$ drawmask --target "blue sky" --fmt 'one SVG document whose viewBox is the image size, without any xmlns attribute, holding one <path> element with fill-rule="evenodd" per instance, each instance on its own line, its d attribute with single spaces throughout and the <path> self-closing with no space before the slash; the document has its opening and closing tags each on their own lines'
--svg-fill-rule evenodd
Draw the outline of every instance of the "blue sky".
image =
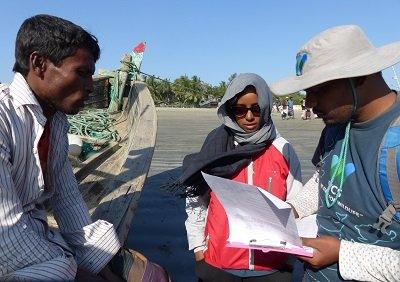
<svg viewBox="0 0 400 282">
<path fill-rule="evenodd" d="M 121 55 L 142 40 L 147 42 L 147 48 L 142 66 L 142 71 L 165 78 L 173 79 L 185 74 L 189 76 L 198 75 L 203 81 L 214 84 L 227 79 L 231 73 L 252 72 L 260 74 L 269 82 L 294 73 L 296 51 L 310 38 L 325 29 L 336 25 L 347 24 L 356 24 L 361 26 L 375 46 L 379 46 L 400 40 L 399 16 L 400 12 L 400 0 L 376 1 L 368 0 L 316 1 L 312 0 L 302 1 L 251 1 L 219 1 L 215 0 L 191 1 L 124 1 L 120 0 L 106 1 L 79 1 L 9 0 L 2 2 L 1 8 L 2 12 L 0 30 L 1 39 L 0 56 L 0 82 L 10 82 L 12 78 L 12 67 L 14 59 L 14 43 L 16 34 L 20 25 L 25 18 L 40 13 L 53 14 L 70 20 L 82 26 L 98 37 L 102 51 L 101 57 L 97 64 L 97 68 L 113 69 L 118 67 Z M 395 87 L 391 72 L 384 74 L 390 86 Z M 396 69 L 400 76 L 400 68 L 397 64 Z"/>
</svg>

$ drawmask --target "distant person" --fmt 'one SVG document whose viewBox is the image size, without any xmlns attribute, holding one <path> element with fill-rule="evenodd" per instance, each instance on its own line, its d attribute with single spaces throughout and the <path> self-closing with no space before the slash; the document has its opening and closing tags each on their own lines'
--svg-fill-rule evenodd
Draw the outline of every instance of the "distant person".
<svg viewBox="0 0 400 282">
<path fill-rule="evenodd" d="M 264 79 L 255 74 L 245 73 L 237 76 L 229 85 L 218 109 L 218 116 L 222 125 L 212 131 L 207 137 L 200 152 L 186 156 L 183 162 L 183 172 L 179 182 L 188 188 L 187 204 L 186 209 L 188 215 L 186 226 L 190 251 L 194 250 L 196 262 L 196 274 L 201 281 L 279 281 L 291 281 L 291 273 L 286 268 L 287 254 L 226 247 L 229 231 L 228 221 L 224 209 L 214 194 L 207 185 L 201 175 L 201 171 L 240 182 L 257 185 L 283 200 L 292 199 L 302 188 L 300 163 L 291 145 L 277 133 L 271 117 L 272 97 L 269 88 Z"/>
<path fill-rule="evenodd" d="M 282 101 L 282 105 L 284 110 L 287 110 L 288 102 L 288 97 L 285 97 L 287 98 Z"/>
<path fill-rule="evenodd" d="M 309 281 L 339 281 L 348 280 L 371 281 L 400 281 L 400 151 L 400 104 L 395 93 L 388 87 L 380 72 L 400 61 L 400 42 L 377 48 L 373 46 L 360 28 L 352 25 L 331 28 L 319 34 L 306 43 L 297 53 L 296 76 L 281 80 L 272 85 L 271 89 L 277 95 L 284 95 L 306 89 L 306 105 L 312 108 L 326 124 L 313 158 L 316 172 L 297 197 L 288 200 L 300 218 L 317 212 L 318 230 L 318 237 L 314 239 L 304 239 L 303 244 L 314 248 L 314 258 L 302 258 L 307 264 L 305 279 Z"/>
<path fill-rule="evenodd" d="M 307 114 L 307 109 L 305 105 L 305 99 L 302 99 L 301 102 L 301 108 L 302 112 L 301 117 L 304 121 L 305 120 L 308 118 L 306 114 Z"/>
<path fill-rule="evenodd" d="M 305 101 L 306 103 L 305 99 L 302 99 L 301 103 L 302 117 L 304 119 L 303 117 L 307 116 L 305 115 L 306 111 L 306 108 Z"/>
<path fill-rule="evenodd" d="M 301 119 L 302 118 L 304 120 L 311 120 L 312 116 L 312 112 L 310 108 L 306 107 L 305 103 L 305 99 L 302 99 L 301 105 L 302 111 Z"/>
<path fill-rule="evenodd" d="M 286 97 L 286 99 L 283 99 L 281 102 L 280 109 L 281 119 L 283 120 L 288 118 L 288 106 L 287 108 L 288 97 Z"/>
<path fill-rule="evenodd" d="M 288 113 L 288 117 L 290 118 L 294 118 L 294 103 L 291 97 L 290 96 L 287 100 Z"/>
<path fill-rule="evenodd" d="M 51 15 L 37 15 L 25 20 L 18 31 L 15 48 L 14 80 L 9 87 L 2 87 L 0 94 L 0 235 L 0 281 L 98 281 L 114 281 L 131 280 L 133 275 L 141 281 L 167 281 L 166 273 L 162 268 L 149 262 L 141 255 L 133 251 L 122 249 L 113 225 L 103 220 L 92 222 L 86 205 L 81 195 L 67 155 L 68 149 L 67 131 L 69 126 L 66 114 L 76 114 L 84 106 L 84 102 L 93 90 L 93 82 L 92 77 L 100 52 L 97 39 L 82 28 L 69 21 Z M 50 229 L 47 223 L 47 213 L 45 205 L 52 208 L 59 229 Z"/>
<path fill-rule="evenodd" d="M 272 109 L 272 113 L 275 113 L 273 112 L 277 113 L 278 111 L 278 105 L 277 101 L 274 101 L 273 104 Z"/>
</svg>

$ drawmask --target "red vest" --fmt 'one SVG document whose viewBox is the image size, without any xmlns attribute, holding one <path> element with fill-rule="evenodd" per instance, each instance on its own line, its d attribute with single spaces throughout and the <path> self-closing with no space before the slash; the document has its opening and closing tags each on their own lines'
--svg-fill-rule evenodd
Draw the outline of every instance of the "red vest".
<svg viewBox="0 0 400 282">
<path fill-rule="evenodd" d="M 204 253 L 206 262 L 216 267 L 224 269 L 238 269 L 269 270 L 282 268 L 285 264 L 287 259 L 287 255 L 283 253 L 272 252 L 266 253 L 256 250 L 233 248 L 225 246 L 229 235 L 229 229 L 227 217 L 224 209 L 213 192 L 211 192 L 211 196 L 208 211 L 205 233 L 207 247 Z M 286 180 L 289 173 L 289 166 L 286 160 L 282 154 L 274 145 L 270 145 L 262 152 L 253 158 L 253 184 L 268 191 L 268 188 L 271 181 L 272 193 L 273 194 L 283 200 L 286 200 L 287 190 Z M 249 183 L 248 178 L 248 169 L 245 167 L 231 179 L 244 183 Z"/>
</svg>

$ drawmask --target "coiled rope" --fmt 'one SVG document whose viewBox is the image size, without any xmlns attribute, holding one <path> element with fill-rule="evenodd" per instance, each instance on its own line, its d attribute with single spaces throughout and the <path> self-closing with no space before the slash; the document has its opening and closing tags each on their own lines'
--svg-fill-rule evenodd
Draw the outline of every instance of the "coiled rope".
<svg viewBox="0 0 400 282">
<path fill-rule="evenodd" d="M 111 113 L 112 103 L 119 103 L 119 96 L 120 88 L 126 85 L 121 85 L 119 73 L 122 69 L 117 69 L 112 76 L 110 94 L 110 104 L 108 109 L 93 109 L 84 111 L 72 116 L 68 116 L 68 121 L 70 125 L 69 133 L 77 135 L 91 138 L 94 143 L 107 143 L 111 141 L 120 141 L 120 137 L 118 133 L 114 128 L 115 119 L 110 116 L 109 111 Z M 120 62 L 126 65 L 126 72 L 128 73 L 128 77 L 127 81 L 129 81 L 135 73 L 138 73 L 138 70 L 134 64 L 130 62 L 122 61 Z"/>
<path fill-rule="evenodd" d="M 115 119 L 111 117 L 107 110 L 101 109 L 97 109 L 95 110 L 90 110 L 84 111 L 72 116 L 68 116 L 68 120 L 70 125 L 69 133 L 82 136 L 86 136 L 94 139 L 100 143 L 107 143 L 111 141 L 120 141 L 120 137 L 117 131 L 114 127 L 114 123 Z"/>
</svg>

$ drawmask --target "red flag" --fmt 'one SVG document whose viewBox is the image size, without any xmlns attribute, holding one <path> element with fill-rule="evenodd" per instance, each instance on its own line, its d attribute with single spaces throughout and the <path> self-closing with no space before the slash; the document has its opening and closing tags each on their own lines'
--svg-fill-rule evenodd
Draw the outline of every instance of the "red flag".
<svg viewBox="0 0 400 282">
<path fill-rule="evenodd" d="M 136 53 L 143 53 L 145 49 L 146 45 L 146 43 L 145 42 L 141 42 L 132 50 Z"/>
</svg>

